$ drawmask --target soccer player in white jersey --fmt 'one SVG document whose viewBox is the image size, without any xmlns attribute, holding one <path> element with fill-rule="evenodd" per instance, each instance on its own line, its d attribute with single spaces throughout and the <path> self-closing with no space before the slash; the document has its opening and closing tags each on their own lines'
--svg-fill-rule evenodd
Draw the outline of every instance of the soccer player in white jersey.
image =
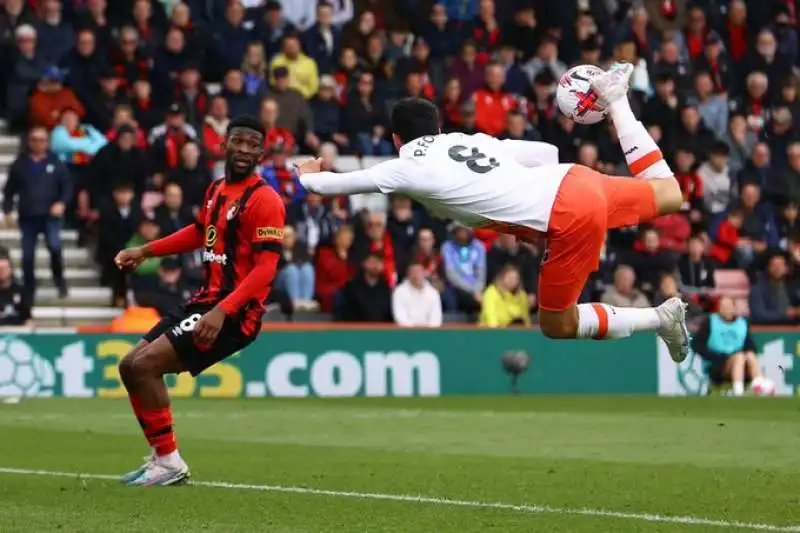
<svg viewBox="0 0 800 533">
<path fill-rule="evenodd" d="M 517 235 L 521 239 L 536 240 L 544 235 L 547 242 L 539 277 L 539 319 L 542 332 L 550 338 L 580 338 L 609 339 L 627 337 L 635 331 L 654 330 L 663 338 L 674 361 L 681 362 L 688 354 L 689 335 L 685 325 L 685 306 L 679 298 L 670 299 L 658 307 L 644 309 L 622 308 L 599 303 L 576 304 L 589 275 L 598 268 L 600 252 L 608 230 L 643 223 L 661 215 L 677 212 L 683 200 L 680 188 L 658 146 L 632 112 L 627 96 L 632 65 L 618 63 L 592 82 L 593 89 L 607 105 L 633 178 L 608 176 L 577 164 L 558 164 L 556 147 L 522 141 L 502 141 L 483 134 L 439 134 L 437 109 L 431 103 L 420 99 L 402 99 L 392 110 L 393 139 L 399 150 L 399 157 L 359 171 L 344 173 L 320 172 L 320 159 L 311 160 L 298 167 L 302 183 L 308 190 L 325 196 L 374 192 L 407 194 L 437 214 L 469 225 Z"/>
</svg>

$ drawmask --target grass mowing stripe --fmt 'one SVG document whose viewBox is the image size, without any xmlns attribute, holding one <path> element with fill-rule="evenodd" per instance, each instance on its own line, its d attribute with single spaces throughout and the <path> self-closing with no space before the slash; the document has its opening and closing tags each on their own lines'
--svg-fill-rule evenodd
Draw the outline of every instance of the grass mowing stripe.
<svg viewBox="0 0 800 533">
<path fill-rule="evenodd" d="M 783 533 L 800 533 L 800 525 L 791 526 L 710 519 L 690 516 L 671 516 L 647 513 L 633 513 L 585 508 L 570 508 L 530 505 L 521 505 L 498 502 L 486 502 L 411 495 L 329 490 L 290 486 L 232 483 L 219 481 L 192 481 L 192 486 L 281 493 L 288 493 L 346 498 L 429 504 L 447 506 L 503 510 L 523 513 L 565 515 L 621 519 L 658 523 L 716 527 L 724 529 L 737 529 Z M 119 476 L 4 467 L 0 467 L 0 474 L 72 478 L 117 481 Z"/>
</svg>

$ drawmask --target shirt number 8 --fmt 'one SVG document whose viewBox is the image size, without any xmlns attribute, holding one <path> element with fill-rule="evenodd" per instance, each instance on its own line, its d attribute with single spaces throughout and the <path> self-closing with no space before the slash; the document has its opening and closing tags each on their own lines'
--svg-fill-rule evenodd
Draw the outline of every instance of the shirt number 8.
<svg viewBox="0 0 800 533">
<path fill-rule="evenodd" d="M 195 313 L 180 322 L 179 326 L 182 331 L 188 332 L 193 330 L 196 324 L 202 317 L 202 315 L 198 313 Z"/>
</svg>

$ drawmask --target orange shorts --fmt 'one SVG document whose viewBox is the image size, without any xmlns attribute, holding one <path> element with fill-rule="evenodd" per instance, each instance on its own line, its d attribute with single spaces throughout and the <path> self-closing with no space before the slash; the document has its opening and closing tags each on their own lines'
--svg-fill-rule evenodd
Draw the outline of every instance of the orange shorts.
<svg viewBox="0 0 800 533">
<path fill-rule="evenodd" d="M 656 200 L 653 189 L 646 180 L 627 177 L 606 176 L 587 167 L 575 164 L 568 172 L 559 188 L 551 214 L 547 235 L 547 245 L 540 272 L 538 295 L 540 309 L 551 311 L 564 311 L 576 303 L 591 273 L 598 269 L 601 250 L 609 229 L 634 225 L 651 220 L 657 216 Z"/>
</svg>

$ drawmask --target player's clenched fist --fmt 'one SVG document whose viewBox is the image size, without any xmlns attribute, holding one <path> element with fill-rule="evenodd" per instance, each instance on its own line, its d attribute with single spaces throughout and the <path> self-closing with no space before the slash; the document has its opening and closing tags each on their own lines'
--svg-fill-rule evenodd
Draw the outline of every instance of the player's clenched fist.
<svg viewBox="0 0 800 533">
<path fill-rule="evenodd" d="M 136 247 L 122 250 L 115 256 L 115 263 L 119 269 L 136 269 L 147 257 L 144 247 Z"/>
</svg>

